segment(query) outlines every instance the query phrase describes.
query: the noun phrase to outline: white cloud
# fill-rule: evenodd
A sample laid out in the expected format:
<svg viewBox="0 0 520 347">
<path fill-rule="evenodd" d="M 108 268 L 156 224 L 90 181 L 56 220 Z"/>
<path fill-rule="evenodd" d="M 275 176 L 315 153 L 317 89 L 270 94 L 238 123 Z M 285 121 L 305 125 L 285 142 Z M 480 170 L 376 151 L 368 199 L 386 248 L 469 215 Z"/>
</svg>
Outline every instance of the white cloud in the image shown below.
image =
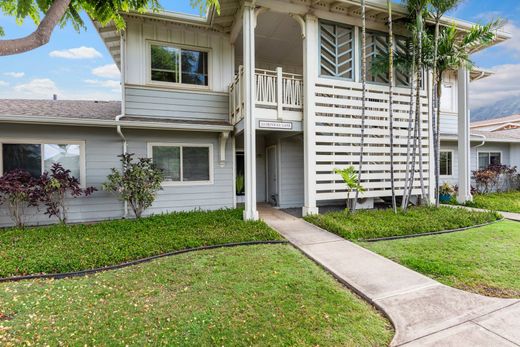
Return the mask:
<svg viewBox="0 0 520 347">
<path fill-rule="evenodd" d="M 100 86 L 100 87 L 116 89 L 120 88 L 120 81 L 116 80 L 102 80 L 90 79 L 83 81 L 88 84 Z"/>
<path fill-rule="evenodd" d="M 21 84 L 16 85 L 13 89 L 16 94 L 15 97 L 24 97 L 33 98 L 45 96 L 51 98 L 53 94 L 59 94 L 59 91 L 54 81 L 45 77 L 40 79 L 34 79 L 27 83 Z"/>
<path fill-rule="evenodd" d="M 95 49 L 96 48 L 82 46 L 82 47 L 68 49 L 62 50 L 55 50 L 50 52 L 49 55 L 52 57 L 62 58 L 69 59 L 88 59 L 101 58 L 102 54 Z"/>
<path fill-rule="evenodd" d="M 0 80 L 0 87 L 4 87 L 9 85 L 9 83 L 4 81 Z"/>
<path fill-rule="evenodd" d="M 489 105 L 506 98 L 513 96 L 520 96 L 520 64 L 506 64 L 493 67 L 491 70 L 495 74 L 487 78 L 471 83 L 470 88 L 470 104 L 473 109 Z"/>
<path fill-rule="evenodd" d="M 520 58 L 520 27 L 516 26 L 513 22 L 509 22 L 504 26 L 503 30 L 511 34 L 512 35 L 511 39 L 507 40 L 498 47 L 500 47 L 505 49 L 509 51 L 514 54 L 515 57 Z"/>
<path fill-rule="evenodd" d="M 118 68 L 116 64 L 107 64 L 109 65 L 105 65 L 92 69 L 91 73 L 96 76 L 104 78 L 118 78 L 120 77 L 120 73 Z"/>
<path fill-rule="evenodd" d="M 5 72 L 4 75 L 15 78 L 20 78 L 24 76 L 26 74 L 23 72 Z"/>
</svg>

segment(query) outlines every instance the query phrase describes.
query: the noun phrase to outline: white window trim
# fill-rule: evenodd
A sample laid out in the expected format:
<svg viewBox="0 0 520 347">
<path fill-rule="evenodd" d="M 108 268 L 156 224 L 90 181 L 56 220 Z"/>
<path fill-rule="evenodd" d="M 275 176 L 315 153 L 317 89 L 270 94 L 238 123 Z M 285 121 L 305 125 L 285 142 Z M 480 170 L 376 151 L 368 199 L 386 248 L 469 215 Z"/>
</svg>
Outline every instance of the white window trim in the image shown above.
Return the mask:
<svg viewBox="0 0 520 347">
<path fill-rule="evenodd" d="M 146 81 L 147 85 L 158 86 L 181 89 L 194 90 L 212 90 L 212 62 L 211 57 L 212 55 L 211 48 L 177 44 L 169 42 L 150 40 L 146 40 Z M 194 50 L 207 53 L 207 64 L 208 86 L 203 86 L 199 85 L 170 82 L 154 81 L 151 77 L 151 45 L 157 45 L 180 49 Z M 182 75 L 182 70 L 178 72 Z"/>
<path fill-rule="evenodd" d="M 213 148 L 213 144 L 199 143 L 182 143 L 160 142 L 149 142 L 147 145 L 147 157 L 153 160 L 153 146 L 170 147 L 181 147 L 180 156 L 180 169 L 181 181 L 163 181 L 161 185 L 167 187 L 172 186 L 187 186 L 210 185 L 214 185 L 214 167 Z M 183 152 L 182 147 L 205 147 L 209 149 L 209 181 L 182 181 L 183 177 Z"/>
<path fill-rule="evenodd" d="M 62 139 L 36 139 L 32 138 L 26 139 L 15 138 L 17 139 L 4 138 L 0 138 L 0 174 L 3 175 L 3 144 L 37 144 L 41 145 L 50 144 L 63 144 L 80 145 L 80 186 L 85 189 L 87 180 L 86 177 L 86 164 L 85 145 L 85 141 L 72 140 Z M 42 172 L 43 174 L 44 164 L 43 166 L 44 157 L 42 156 Z"/>
<path fill-rule="evenodd" d="M 477 151 L 477 159 L 476 166 L 477 170 L 480 170 L 479 160 L 480 156 L 481 153 L 485 154 L 498 153 L 500 154 L 500 164 L 503 165 L 504 165 L 503 160 L 503 151 L 499 150 L 488 150 L 484 151 Z M 489 167 L 490 163 L 490 161 L 488 164 Z"/>
<path fill-rule="evenodd" d="M 442 152 L 447 152 L 451 153 L 451 159 L 452 157 L 451 163 L 452 165 L 451 170 L 452 174 L 450 175 L 444 175 L 440 174 L 440 177 L 445 179 L 448 178 L 453 178 L 454 176 L 455 158 L 454 150 L 445 150 L 441 149 L 439 152 L 439 159 Z M 440 170 L 440 161 L 439 163 L 439 172 Z"/>
</svg>

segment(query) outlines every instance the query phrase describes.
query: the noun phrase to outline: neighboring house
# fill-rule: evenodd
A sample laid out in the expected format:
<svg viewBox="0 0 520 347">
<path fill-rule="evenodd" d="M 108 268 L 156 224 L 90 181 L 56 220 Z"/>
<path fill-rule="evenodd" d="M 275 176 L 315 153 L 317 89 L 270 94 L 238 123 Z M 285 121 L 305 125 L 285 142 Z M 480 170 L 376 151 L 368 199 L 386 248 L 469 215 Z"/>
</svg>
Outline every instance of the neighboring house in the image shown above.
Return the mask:
<svg viewBox="0 0 520 347">
<path fill-rule="evenodd" d="M 257 219 L 257 202 L 267 202 L 278 207 L 301 207 L 304 214 L 318 212 L 318 206 L 344 202 L 347 187 L 333 169 L 359 164 L 361 97 L 360 1 L 305 1 L 261 0 L 254 2 L 222 0 L 220 16 L 212 7 L 205 18 L 165 12 L 140 14 L 124 14 L 128 29 L 121 33 L 113 26 L 102 27 L 96 22 L 96 28 L 122 73 L 122 100 L 120 113 L 106 103 L 107 110 L 73 112 L 59 117 L 67 102 L 49 101 L 46 108 L 37 102 L 21 101 L 18 109 L 8 100 L 1 117 L 0 141 L 3 145 L 4 167 L 17 158 L 20 167 L 45 170 L 48 144 L 65 144 L 61 148 L 70 148 L 68 155 L 79 155 L 72 169 L 79 173 L 83 184 L 99 186 L 111 169 L 119 165 L 117 155 L 127 150 L 141 156 L 150 156 L 158 166 L 165 170 L 166 178 L 158 199 L 147 213 L 200 208 L 212 209 L 236 206 L 235 180 L 237 175 L 245 175 L 244 218 Z M 390 177 L 387 76 L 368 73 L 366 106 L 367 114 L 363 177 L 364 192 L 362 206 L 369 208 L 379 199 L 390 197 Z M 402 194 L 406 173 L 410 92 L 408 75 L 396 69 L 394 117 L 395 133 L 395 183 L 398 195 Z M 98 191 L 91 197 L 74 200 L 70 213 L 71 222 L 124 216 L 123 205 L 106 192 Z M 367 49 L 369 66 L 375 56 L 388 54 L 386 0 L 367 0 Z M 432 198 L 431 123 L 431 96 L 426 88 L 422 92 L 421 133 L 423 182 L 417 171 L 413 186 L 413 195 L 421 194 L 421 183 Z M 459 102 L 455 109 L 460 126 L 459 141 L 468 151 L 469 115 L 467 102 Z M 469 72 L 462 70 L 451 74 L 460 83 L 451 85 L 453 99 L 467 100 Z M 406 25 L 396 21 L 396 50 L 405 50 Z M 469 197 L 469 177 L 460 175 L 467 183 L 459 190 L 462 200 Z M 472 25 L 446 17 L 443 24 L 455 23 L 463 31 Z M 397 3 L 394 8 L 395 20 L 406 16 L 406 9 Z M 499 31 L 496 42 L 508 39 L 508 34 Z"/>
<path fill-rule="evenodd" d="M 520 167 L 520 115 L 509 116 L 471 123 L 471 163 L 470 170 L 473 171 L 487 167 L 492 164 L 499 164 Z M 458 185 L 458 171 L 459 167 L 458 158 L 459 157 L 456 139 L 456 127 L 450 128 L 444 126 L 444 131 L 441 144 L 441 181 L 449 183 L 453 185 Z"/>
</svg>

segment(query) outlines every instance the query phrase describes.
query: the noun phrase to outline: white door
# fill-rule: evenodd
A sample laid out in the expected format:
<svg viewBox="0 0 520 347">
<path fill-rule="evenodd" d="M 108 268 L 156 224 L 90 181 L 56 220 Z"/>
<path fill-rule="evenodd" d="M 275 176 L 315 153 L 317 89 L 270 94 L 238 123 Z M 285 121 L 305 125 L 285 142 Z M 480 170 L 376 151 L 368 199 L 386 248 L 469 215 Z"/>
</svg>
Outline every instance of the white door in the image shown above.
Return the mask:
<svg viewBox="0 0 520 347">
<path fill-rule="evenodd" d="M 276 206 L 278 205 L 278 179 L 277 174 L 278 170 L 277 161 L 277 146 L 271 146 L 267 148 L 267 200 L 271 205 Z"/>
</svg>

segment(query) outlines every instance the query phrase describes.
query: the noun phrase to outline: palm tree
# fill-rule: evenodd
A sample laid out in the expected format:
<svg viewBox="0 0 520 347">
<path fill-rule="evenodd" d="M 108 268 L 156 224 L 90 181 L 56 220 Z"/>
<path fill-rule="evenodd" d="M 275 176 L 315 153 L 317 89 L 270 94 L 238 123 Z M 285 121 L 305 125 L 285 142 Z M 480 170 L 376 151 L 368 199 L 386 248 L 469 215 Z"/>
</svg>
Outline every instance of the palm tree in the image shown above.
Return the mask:
<svg viewBox="0 0 520 347">
<path fill-rule="evenodd" d="M 350 209 L 353 203 L 350 199 L 350 193 L 355 190 L 356 193 L 365 191 L 364 187 L 360 184 L 358 176 L 354 167 L 350 166 L 343 169 L 336 169 L 333 171 L 337 174 L 341 175 L 342 178 L 347 187 L 347 199 L 346 203 L 347 209 Z"/>
<path fill-rule="evenodd" d="M 440 123 L 439 112 L 435 112 L 436 108 L 439 109 L 440 99 L 440 80 L 437 73 L 438 47 L 438 42 L 440 31 L 440 22 L 445 13 L 455 8 L 462 0 L 431 0 L 431 16 L 433 17 L 435 25 L 434 40 L 433 65 L 433 82 L 432 119 L 434 150 L 435 189 L 435 201 L 436 207 L 440 206 L 439 194 L 440 174 Z"/>
<path fill-rule="evenodd" d="M 364 146 L 366 109 L 366 88 L 367 70 L 366 47 L 366 7 L 365 0 L 361 0 L 362 33 L 362 41 L 361 45 L 362 47 L 362 65 L 361 69 L 362 73 L 361 75 L 362 87 L 362 98 L 361 121 L 361 128 L 360 151 L 359 161 L 358 176 L 358 181 L 361 186 L 361 180 L 363 165 Z M 352 211 L 355 211 L 357 207 L 357 201 L 359 196 L 359 192 L 360 191 L 356 190 L 355 198 L 352 207 Z"/>
<path fill-rule="evenodd" d="M 393 35 L 392 8 L 392 0 L 387 0 L 388 12 L 389 41 L 388 45 L 389 65 L 389 114 L 390 148 L 390 173 L 391 185 L 392 203 L 392 207 L 395 213 L 397 213 L 397 208 L 395 192 L 394 171 L 394 147 L 393 108 L 393 103 L 394 67 L 394 51 L 393 46 L 394 42 Z"/>
</svg>

